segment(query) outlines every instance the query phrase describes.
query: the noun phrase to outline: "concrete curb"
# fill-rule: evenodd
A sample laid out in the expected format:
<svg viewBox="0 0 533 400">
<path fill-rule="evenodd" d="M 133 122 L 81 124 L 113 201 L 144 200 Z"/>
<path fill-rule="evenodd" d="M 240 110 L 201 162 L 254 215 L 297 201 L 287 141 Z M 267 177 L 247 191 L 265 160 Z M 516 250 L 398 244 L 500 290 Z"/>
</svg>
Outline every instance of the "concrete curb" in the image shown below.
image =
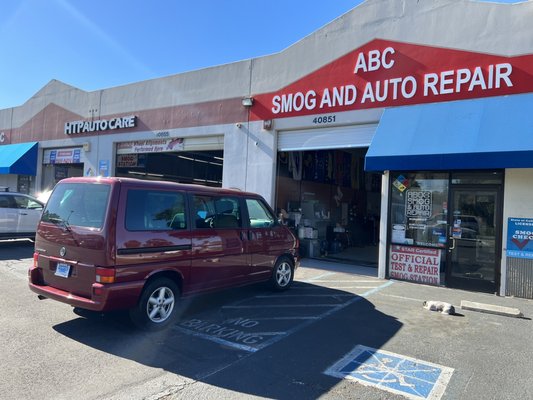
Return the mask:
<svg viewBox="0 0 533 400">
<path fill-rule="evenodd" d="M 461 300 L 461 309 L 499 315 L 517 318 L 523 317 L 523 315 L 519 309 L 507 307 L 488 304 L 467 301 Z"/>
</svg>

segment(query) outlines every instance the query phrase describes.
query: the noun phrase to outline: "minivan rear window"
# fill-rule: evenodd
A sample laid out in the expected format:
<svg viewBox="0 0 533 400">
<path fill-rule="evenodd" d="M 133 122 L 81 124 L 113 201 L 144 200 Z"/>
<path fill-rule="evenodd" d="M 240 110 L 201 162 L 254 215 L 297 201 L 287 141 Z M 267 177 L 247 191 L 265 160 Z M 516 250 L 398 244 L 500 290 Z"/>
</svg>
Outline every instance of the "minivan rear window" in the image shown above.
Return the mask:
<svg viewBox="0 0 533 400">
<path fill-rule="evenodd" d="M 42 221 L 62 225 L 67 229 L 71 225 L 84 227 L 101 229 L 103 225 L 110 191 L 110 185 L 104 184 L 68 183 L 64 183 L 56 186 L 49 199 L 42 216 Z"/>
</svg>

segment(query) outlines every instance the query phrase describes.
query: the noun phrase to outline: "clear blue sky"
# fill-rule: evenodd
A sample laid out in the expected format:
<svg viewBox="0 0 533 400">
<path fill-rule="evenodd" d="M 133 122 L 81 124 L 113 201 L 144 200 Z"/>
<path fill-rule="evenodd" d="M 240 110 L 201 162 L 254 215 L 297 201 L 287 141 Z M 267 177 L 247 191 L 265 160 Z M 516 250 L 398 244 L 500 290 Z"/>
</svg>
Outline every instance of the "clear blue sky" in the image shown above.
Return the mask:
<svg viewBox="0 0 533 400">
<path fill-rule="evenodd" d="M 279 52 L 361 3 L 363 0 L 196 0 L 1 0 L 0 8 L 0 109 L 21 105 L 51 80 L 56 79 L 84 90 L 91 91 L 227 63 Z M 515 0 L 498 0 L 498 2 L 518 2 Z"/>
</svg>

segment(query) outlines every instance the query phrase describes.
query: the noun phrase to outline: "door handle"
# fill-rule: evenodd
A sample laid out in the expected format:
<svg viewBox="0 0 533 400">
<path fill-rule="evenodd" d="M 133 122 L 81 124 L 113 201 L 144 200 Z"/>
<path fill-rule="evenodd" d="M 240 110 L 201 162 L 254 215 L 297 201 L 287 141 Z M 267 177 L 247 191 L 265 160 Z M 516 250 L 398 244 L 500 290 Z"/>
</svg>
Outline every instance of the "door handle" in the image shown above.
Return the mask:
<svg viewBox="0 0 533 400">
<path fill-rule="evenodd" d="M 451 237 L 450 239 L 452 240 L 452 244 L 451 248 L 450 246 L 448 250 L 450 251 L 454 250 L 456 246 L 456 242 L 455 238 Z"/>
</svg>

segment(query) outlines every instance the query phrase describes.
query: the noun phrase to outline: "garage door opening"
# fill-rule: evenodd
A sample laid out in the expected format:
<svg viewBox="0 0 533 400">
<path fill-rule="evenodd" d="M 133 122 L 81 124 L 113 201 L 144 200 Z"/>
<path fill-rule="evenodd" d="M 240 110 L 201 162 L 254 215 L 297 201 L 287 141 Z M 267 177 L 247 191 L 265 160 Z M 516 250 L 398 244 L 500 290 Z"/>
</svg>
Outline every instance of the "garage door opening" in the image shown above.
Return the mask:
<svg viewBox="0 0 533 400">
<path fill-rule="evenodd" d="M 158 180 L 171 181 L 181 183 L 201 184 L 206 186 L 221 187 L 222 183 L 223 157 L 223 150 L 213 150 L 211 151 L 188 151 L 157 153 L 131 154 L 118 154 L 117 159 L 115 175 L 121 177 L 127 177 L 150 180 Z"/>
<path fill-rule="evenodd" d="M 364 172 L 364 158 L 368 148 L 344 148 L 344 149 L 300 151 L 278 151 L 276 202 L 276 208 L 284 223 L 291 227 L 300 239 L 302 257 L 317 258 L 340 262 L 377 267 L 378 259 L 379 224 L 381 205 L 381 174 L 369 173 Z"/>
</svg>

